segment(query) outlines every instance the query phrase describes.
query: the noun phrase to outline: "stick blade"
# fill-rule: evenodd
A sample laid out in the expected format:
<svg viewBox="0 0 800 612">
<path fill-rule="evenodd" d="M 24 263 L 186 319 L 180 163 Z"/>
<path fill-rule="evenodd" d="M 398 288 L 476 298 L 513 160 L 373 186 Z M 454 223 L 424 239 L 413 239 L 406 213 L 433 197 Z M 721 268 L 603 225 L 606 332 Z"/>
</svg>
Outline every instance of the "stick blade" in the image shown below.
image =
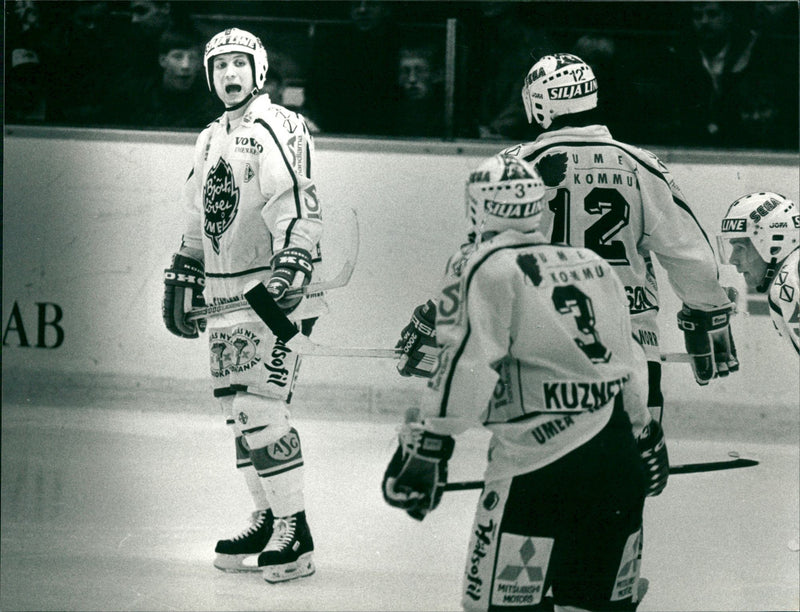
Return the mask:
<svg viewBox="0 0 800 612">
<path fill-rule="evenodd" d="M 754 459 L 739 457 L 732 458 L 734 459 L 715 462 L 711 462 L 691 464 L 682 464 L 670 466 L 670 475 L 679 474 L 700 473 L 705 472 L 718 471 L 751 467 L 759 465 L 759 461 Z"/>
</svg>

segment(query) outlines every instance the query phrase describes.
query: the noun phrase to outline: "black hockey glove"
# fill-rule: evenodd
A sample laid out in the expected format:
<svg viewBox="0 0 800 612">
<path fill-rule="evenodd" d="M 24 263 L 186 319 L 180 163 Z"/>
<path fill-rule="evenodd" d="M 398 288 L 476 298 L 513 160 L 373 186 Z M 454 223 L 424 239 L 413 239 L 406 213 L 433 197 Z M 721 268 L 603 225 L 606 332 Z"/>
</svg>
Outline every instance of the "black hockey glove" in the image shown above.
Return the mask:
<svg viewBox="0 0 800 612">
<path fill-rule="evenodd" d="M 313 270 L 312 258 L 309 252 L 301 248 L 291 247 L 274 254 L 270 262 L 273 270 L 271 277 L 266 285 L 270 294 L 279 307 L 287 314 L 295 310 L 303 298 L 302 294 L 286 296 L 288 290 L 302 287 L 309 284 Z"/>
<path fill-rule="evenodd" d="M 686 351 L 692 356 L 692 367 L 696 381 L 700 385 L 706 385 L 713 378 L 726 376 L 738 370 L 739 365 L 730 327 L 730 319 L 734 307 L 727 307 L 707 312 L 689 308 L 685 304 L 677 316 L 678 325 L 684 334 Z"/>
<path fill-rule="evenodd" d="M 205 280 L 203 263 L 190 257 L 177 253 L 173 256 L 171 267 L 164 270 L 164 279 L 165 289 L 162 304 L 162 314 L 165 325 L 170 332 L 177 336 L 185 338 L 197 338 L 200 332 L 205 330 L 206 324 L 205 318 L 191 322 L 187 321 L 186 316 L 191 309 L 205 306 L 203 295 Z"/>
<path fill-rule="evenodd" d="M 414 311 L 411 320 L 401 332 L 401 337 L 394 348 L 403 350 L 396 368 L 402 376 L 416 376 L 428 378 L 432 376 L 437 366 L 439 349 L 436 340 L 435 324 L 436 306 L 432 300 L 428 300 L 425 304 L 418 306 Z"/>
<path fill-rule="evenodd" d="M 663 429 L 658 421 L 652 420 L 644 429 L 639 437 L 637 444 L 647 475 L 648 480 L 646 496 L 658 496 L 666 487 L 669 475 L 669 459 Z"/>
<path fill-rule="evenodd" d="M 383 498 L 390 505 L 405 510 L 410 517 L 420 521 L 440 504 L 447 478 L 447 465 L 454 449 L 455 442 L 452 436 L 440 435 L 426 431 L 417 423 L 405 423 L 398 434 L 398 446 L 385 472 L 382 483 Z"/>
</svg>

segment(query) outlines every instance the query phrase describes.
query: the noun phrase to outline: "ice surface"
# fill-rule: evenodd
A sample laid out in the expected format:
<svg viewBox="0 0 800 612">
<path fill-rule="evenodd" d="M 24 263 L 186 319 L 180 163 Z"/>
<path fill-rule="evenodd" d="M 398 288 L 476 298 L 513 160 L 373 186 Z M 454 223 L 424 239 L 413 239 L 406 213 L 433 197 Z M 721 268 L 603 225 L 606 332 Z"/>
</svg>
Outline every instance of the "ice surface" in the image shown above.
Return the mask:
<svg viewBox="0 0 800 612">
<path fill-rule="evenodd" d="M 379 485 L 384 467 L 393 450 L 395 426 L 384 418 L 381 422 L 295 417 L 306 457 L 306 510 L 315 541 L 316 575 L 276 586 L 265 583 L 258 574 L 225 574 L 211 567 L 215 540 L 241 531 L 252 507 L 242 479 L 234 472 L 232 438 L 221 419 L 203 410 L 167 412 L 10 404 L 2 407 L 2 577 L 0 609 L 14 610 L 458 610 L 468 535 L 478 494 L 474 491 L 446 494 L 439 509 L 420 524 L 382 502 Z M 671 463 L 720 460 L 732 449 L 762 461 L 758 467 L 722 472 L 674 476 L 664 494 L 647 502 L 642 572 L 651 587 L 639 610 L 799 610 L 797 550 L 799 459 L 797 446 L 679 439 L 670 441 Z M 480 478 L 487 436 L 477 431 L 460 437 L 451 466 L 451 481 Z"/>
</svg>

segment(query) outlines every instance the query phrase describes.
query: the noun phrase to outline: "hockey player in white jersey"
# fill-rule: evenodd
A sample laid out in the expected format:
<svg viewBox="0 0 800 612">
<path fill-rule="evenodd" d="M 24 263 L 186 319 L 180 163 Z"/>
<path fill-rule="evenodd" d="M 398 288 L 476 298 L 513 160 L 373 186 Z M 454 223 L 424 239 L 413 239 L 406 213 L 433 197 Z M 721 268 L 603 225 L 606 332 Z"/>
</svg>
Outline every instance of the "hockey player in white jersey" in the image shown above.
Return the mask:
<svg viewBox="0 0 800 612">
<path fill-rule="evenodd" d="M 720 262 L 736 266 L 749 287 L 761 293 L 766 293 L 772 322 L 779 335 L 800 355 L 800 214 L 794 202 L 779 194 L 772 192 L 754 192 L 739 198 L 730 205 L 721 223 L 721 230 L 717 237 Z"/>
<path fill-rule="evenodd" d="M 545 131 L 534 140 L 505 150 L 535 164 L 548 188 L 542 230 L 552 243 L 588 247 L 608 261 L 623 281 L 633 324 L 633 333 L 646 352 L 650 374 L 649 408 L 660 417 L 664 407 L 661 390 L 660 337 L 656 319 L 660 304 L 653 264 L 653 255 L 665 270 L 674 293 L 684 302 L 677 321 L 684 333 L 686 349 L 694 358 L 692 365 L 697 384 L 706 385 L 712 379 L 736 371 L 739 366 L 728 322 L 735 306 L 719 282 L 717 265 L 712 245 L 667 168 L 655 155 L 645 150 L 615 140 L 596 114 L 598 96 L 603 94 L 590 66 L 572 54 L 556 54 L 543 57 L 533 65 L 523 83 L 522 96 L 529 123 L 535 121 Z"/>
<path fill-rule="evenodd" d="M 326 307 L 323 297 L 287 296 L 287 289 L 307 284 L 320 257 L 318 246 L 323 230 L 320 204 L 310 172 L 314 146 L 303 117 L 276 104 L 262 91 L 268 68 L 267 52 L 259 38 L 235 27 L 216 34 L 206 45 L 204 60 L 209 89 L 224 103 L 225 112 L 199 135 L 194 152 L 194 164 L 184 188 L 186 222 L 181 245 L 165 275 L 164 318 L 167 328 L 179 337 L 196 338 L 201 329 L 185 315 L 194 306 L 225 303 L 244 295 L 254 308 L 265 289 L 306 335 Z M 253 309 L 212 316 L 206 322 L 214 393 L 235 435 L 236 461 L 256 505 L 251 526 L 235 538 L 217 542 L 215 567 L 227 571 L 261 571 L 266 581 L 276 582 L 313 574 L 313 542 L 305 514 L 303 460 L 299 436 L 292 424 L 288 407 L 299 363 L 298 356 L 276 339 Z"/>
<path fill-rule="evenodd" d="M 470 240 L 448 261 L 446 278 L 437 299 L 417 308 L 398 345 L 405 352 L 398 366 L 401 374 L 431 377 L 429 401 L 424 419 L 410 411 L 399 435 L 399 445 L 386 470 L 382 484 L 384 499 L 420 521 L 440 503 L 457 434 L 469 427 L 482 425 L 491 432 L 484 489 L 476 509 L 463 583 L 462 604 L 466 610 L 528 609 L 615 610 L 634 610 L 637 605 L 644 497 L 661 493 L 668 479 L 668 457 L 662 429 L 647 409 L 647 368 L 644 353 L 633 337 L 625 289 L 609 263 L 588 248 L 554 245 L 538 230 L 546 203 L 544 184 L 534 167 L 520 158 L 501 154 L 487 160 L 471 174 L 466 185 Z"/>
</svg>

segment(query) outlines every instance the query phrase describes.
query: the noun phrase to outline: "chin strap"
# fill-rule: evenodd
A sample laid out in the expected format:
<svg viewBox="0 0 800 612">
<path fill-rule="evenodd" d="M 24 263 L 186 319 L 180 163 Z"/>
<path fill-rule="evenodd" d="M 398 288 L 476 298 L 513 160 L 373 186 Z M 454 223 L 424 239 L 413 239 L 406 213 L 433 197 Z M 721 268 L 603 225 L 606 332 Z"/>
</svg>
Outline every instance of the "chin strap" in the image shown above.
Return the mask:
<svg viewBox="0 0 800 612">
<path fill-rule="evenodd" d="M 229 107 L 225 107 L 228 112 L 237 110 L 245 105 L 258 95 L 260 89 L 254 88 L 247 97 L 244 98 L 241 102 Z"/>
<path fill-rule="evenodd" d="M 756 289 L 759 293 L 763 293 L 767 292 L 771 283 L 774 278 L 778 268 L 778 263 L 775 257 L 773 257 L 767 266 L 764 276 Z"/>
</svg>

